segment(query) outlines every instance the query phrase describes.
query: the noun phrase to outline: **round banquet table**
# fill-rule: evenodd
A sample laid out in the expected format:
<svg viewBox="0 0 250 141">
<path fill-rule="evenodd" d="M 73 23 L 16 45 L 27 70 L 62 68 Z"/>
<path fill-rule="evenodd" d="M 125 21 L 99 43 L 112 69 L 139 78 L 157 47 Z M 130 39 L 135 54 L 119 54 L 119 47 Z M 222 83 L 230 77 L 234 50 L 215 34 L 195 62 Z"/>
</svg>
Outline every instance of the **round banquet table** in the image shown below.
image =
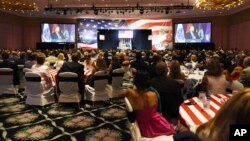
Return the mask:
<svg viewBox="0 0 250 141">
<path fill-rule="evenodd" d="M 179 111 L 180 117 L 183 122 L 187 125 L 192 132 L 195 132 L 198 126 L 206 122 L 215 116 L 216 112 L 220 109 L 223 104 L 221 101 L 223 100 L 227 100 L 233 95 L 229 94 L 213 94 L 212 96 L 211 94 L 210 105 L 209 109 L 205 109 L 203 108 L 203 104 L 199 98 L 198 97 L 194 97 L 184 101 L 180 106 Z M 191 102 L 194 103 L 190 105 L 185 103 Z"/>
</svg>

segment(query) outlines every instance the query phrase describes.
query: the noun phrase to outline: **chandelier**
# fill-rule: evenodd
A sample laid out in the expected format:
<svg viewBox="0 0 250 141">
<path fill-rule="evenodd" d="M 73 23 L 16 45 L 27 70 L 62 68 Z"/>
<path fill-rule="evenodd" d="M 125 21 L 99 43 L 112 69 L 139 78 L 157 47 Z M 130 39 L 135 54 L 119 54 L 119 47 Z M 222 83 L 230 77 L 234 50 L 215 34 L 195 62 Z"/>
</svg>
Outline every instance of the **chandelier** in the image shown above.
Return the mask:
<svg viewBox="0 0 250 141">
<path fill-rule="evenodd" d="M 196 0 L 195 5 L 197 8 L 206 10 L 219 9 L 228 9 L 239 6 L 243 4 L 243 0 Z"/>
<path fill-rule="evenodd" d="M 38 11 L 38 8 L 35 2 L 33 3 L 22 2 L 22 0 L 2 0 L 0 6 L 1 9 L 6 10 L 18 12 L 29 12 Z"/>
</svg>

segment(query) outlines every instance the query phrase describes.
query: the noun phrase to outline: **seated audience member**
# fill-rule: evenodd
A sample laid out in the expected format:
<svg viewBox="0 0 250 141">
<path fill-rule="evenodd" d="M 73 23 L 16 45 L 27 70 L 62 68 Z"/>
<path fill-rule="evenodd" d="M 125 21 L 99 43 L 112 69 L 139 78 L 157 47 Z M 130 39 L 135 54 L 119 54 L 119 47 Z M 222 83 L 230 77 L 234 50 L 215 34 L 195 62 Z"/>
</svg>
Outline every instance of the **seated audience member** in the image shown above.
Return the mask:
<svg viewBox="0 0 250 141">
<path fill-rule="evenodd" d="M 57 60 L 55 64 L 54 65 L 57 71 L 60 70 L 60 69 L 62 66 L 64 62 L 64 54 L 63 53 L 59 53 L 57 57 Z"/>
<path fill-rule="evenodd" d="M 106 62 L 104 58 L 104 53 L 102 52 L 101 51 L 98 55 L 98 56 L 95 63 L 94 62 L 95 71 L 92 73 L 94 74 L 99 71 L 103 71 L 109 75 L 108 68 Z M 89 79 L 87 83 L 92 87 L 94 87 L 94 79 L 95 79 L 93 75 L 89 78 Z"/>
<path fill-rule="evenodd" d="M 62 72 L 73 72 L 77 74 L 78 76 L 78 84 L 79 92 L 82 93 L 83 91 L 83 82 L 84 66 L 82 64 L 78 63 L 78 62 L 80 58 L 81 57 L 77 54 L 79 53 L 73 53 L 72 57 L 71 55 L 72 62 L 65 62 L 62 66 L 58 72 L 58 74 Z"/>
<path fill-rule="evenodd" d="M 162 57 L 160 55 L 156 54 L 154 54 L 152 58 L 152 61 L 150 65 L 149 66 L 149 70 L 150 78 L 154 78 L 153 77 L 157 76 L 156 73 L 156 64 L 162 60 Z"/>
<path fill-rule="evenodd" d="M 95 64 L 96 72 L 99 71 L 108 71 L 107 65 L 105 60 L 103 56 L 103 53 L 102 52 L 100 53 L 99 54 Z"/>
<path fill-rule="evenodd" d="M 194 54 L 191 55 L 191 60 L 192 68 L 194 69 L 198 67 L 198 65 L 197 56 Z"/>
<path fill-rule="evenodd" d="M 213 118 L 207 122 L 201 125 L 197 128 L 196 133 L 202 140 L 207 141 L 229 141 L 230 133 L 230 125 L 235 124 L 249 124 L 250 122 L 250 89 L 245 89 L 245 90 L 238 93 L 229 99 L 221 108 L 216 114 L 214 118 Z"/>
<path fill-rule="evenodd" d="M 36 53 L 32 53 L 30 56 L 30 60 L 26 61 L 24 65 L 24 68 L 29 68 L 30 69 L 33 65 L 37 63 L 36 61 L 37 55 Z"/>
<path fill-rule="evenodd" d="M 217 58 L 213 57 L 208 60 L 206 70 L 207 68 L 207 70 L 204 77 L 203 78 L 202 83 L 203 89 L 211 94 L 223 94 L 227 93 L 226 90 L 226 89 L 228 85 L 228 80 L 227 82 L 226 77 L 223 73 L 222 66 L 221 68 L 220 62 Z"/>
<path fill-rule="evenodd" d="M 109 80 L 109 84 L 113 83 L 112 82 L 112 74 L 113 70 L 120 68 L 121 68 L 121 63 L 118 56 L 117 57 L 116 55 L 112 57 L 111 62 L 108 69 L 110 76 Z"/>
<path fill-rule="evenodd" d="M 83 63 L 84 67 L 84 71 L 91 70 L 93 72 L 95 68 L 94 67 L 94 63 L 91 59 L 91 54 L 90 56 L 89 54 L 85 56 L 85 59 Z"/>
<path fill-rule="evenodd" d="M 56 55 L 52 52 L 49 52 L 48 55 L 47 59 L 46 57 L 46 61 L 50 66 L 53 65 L 55 65 L 53 64 L 57 61 L 57 57 L 54 56 Z"/>
<path fill-rule="evenodd" d="M 16 51 L 11 51 L 10 55 L 11 54 L 9 57 L 9 61 L 14 62 L 15 62 L 19 59 L 18 54 L 18 52 Z"/>
<path fill-rule="evenodd" d="M 179 61 L 175 60 L 173 60 L 172 62 L 171 60 L 170 67 L 169 78 L 176 80 L 181 80 L 185 81 L 185 74 L 182 72 L 181 71 L 180 65 Z"/>
<path fill-rule="evenodd" d="M 162 62 L 157 63 L 156 68 L 156 77 L 154 77 L 151 81 L 151 86 L 157 90 L 160 96 L 161 101 L 161 105 L 162 111 L 163 116 L 171 122 L 175 124 L 176 124 L 177 120 L 179 117 L 179 107 L 183 101 L 183 98 L 181 92 L 180 87 L 177 81 L 170 79 L 167 76 L 168 71 L 166 63 Z"/>
<path fill-rule="evenodd" d="M 13 84 L 15 85 L 19 85 L 20 81 L 19 80 L 19 73 L 17 64 L 14 62 L 9 61 L 9 53 L 5 51 L 6 52 L 3 52 L 1 56 L 2 56 L 3 61 L 1 62 L 0 63 L 0 68 L 11 68 L 13 71 Z"/>
<path fill-rule="evenodd" d="M 144 71 L 138 71 L 135 76 L 134 80 L 134 84 L 136 87 L 136 89 L 129 89 L 125 91 L 125 96 L 127 97 L 131 104 L 136 114 L 136 120 L 139 126 L 140 131 L 143 137 L 154 137 L 162 135 L 170 135 L 175 133 L 175 131 L 168 121 L 162 116 L 162 114 L 157 111 L 158 103 L 158 98 L 155 92 L 149 90 L 150 85 L 149 82 L 149 76 L 148 72 Z"/>
<path fill-rule="evenodd" d="M 119 59 L 118 56 L 114 55 L 116 56 L 113 56 L 110 64 L 108 69 L 111 74 L 112 72 L 112 71 L 116 69 L 121 68 L 121 64 Z"/>
<path fill-rule="evenodd" d="M 91 55 L 87 54 L 86 56 L 85 54 L 85 59 L 83 63 L 84 67 L 84 73 L 86 73 L 86 75 L 84 79 L 84 83 L 87 83 L 89 79 L 93 74 L 95 71 L 94 63 L 91 59 Z"/>
<path fill-rule="evenodd" d="M 250 57 L 248 56 L 249 57 L 245 57 L 243 62 L 244 68 L 240 76 L 240 81 L 244 86 L 245 87 L 250 87 Z"/>
<path fill-rule="evenodd" d="M 110 65 L 111 61 L 111 59 L 109 59 L 109 54 L 106 50 L 103 55 L 103 57 L 105 61 L 107 67 Z"/>
<path fill-rule="evenodd" d="M 25 63 L 25 57 L 26 53 L 25 52 L 21 52 L 19 56 L 19 57 L 16 62 L 18 66 L 19 65 L 24 65 Z"/>
<path fill-rule="evenodd" d="M 232 72 L 231 75 L 233 80 L 239 80 L 240 76 L 240 75 L 242 72 L 243 68 L 240 66 L 236 66 Z"/>
<path fill-rule="evenodd" d="M 225 72 L 226 78 L 228 82 L 229 82 L 226 90 L 228 91 L 226 92 L 233 93 L 243 90 L 244 88 L 243 84 L 241 83 L 237 80 L 233 80 L 233 78 L 232 73 L 234 68 L 232 67 L 230 67 L 226 69 Z"/>
<path fill-rule="evenodd" d="M 35 72 L 40 74 L 41 76 L 41 83 L 43 86 L 43 88 L 48 89 L 50 89 L 52 87 L 52 83 L 51 76 L 49 72 L 49 67 L 46 65 L 44 65 L 45 61 L 45 54 L 41 53 L 40 52 L 37 56 L 36 61 L 37 59 L 37 63 L 32 66 L 31 68 L 32 72 Z"/>
<path fill-rule="evenodd" d="M 148 64 L 142 60 L 142 56 L 141 52 L 137 52 L 136 55 L 136 60 L 132 62 L 131 63 L 131 68 L 136 68 L 134 69 L 138 70 L 148 71 Z"/>
</svg>

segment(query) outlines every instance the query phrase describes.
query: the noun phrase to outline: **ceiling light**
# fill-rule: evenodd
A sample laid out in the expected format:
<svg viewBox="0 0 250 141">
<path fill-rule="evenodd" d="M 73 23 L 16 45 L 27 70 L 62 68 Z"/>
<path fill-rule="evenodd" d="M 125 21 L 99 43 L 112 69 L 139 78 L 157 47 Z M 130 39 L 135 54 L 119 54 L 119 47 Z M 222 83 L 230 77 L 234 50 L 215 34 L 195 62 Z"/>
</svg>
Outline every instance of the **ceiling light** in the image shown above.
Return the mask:
<svg viewBox="0 0 250 141">
<path fill-rule="evenodd" d="M 4 10 L 10 10 L 18 12 L 19 11 L 25 12 L 29 12 L 38 11 L 38 8 L 35 2 L 34 3 L 30 3 L 24 2 L 20 0 L 2 0 L 0 4 L 0 8 Z"/>
<path fill-rule="evenodd" d="M 196 0 L 195 5 L 197 8 L 206 10 L 225 9 L 230 9 L 230 8 L 239 6 L 243 4 L 243 0 Z"/>
<path fill-rule="evenodd" d="M 95 16 L 96 15 L 98 15 L 98 10 L 96 8 L 94 11 Z"/>
<path fill-rule="evenodd" d="M 140 14 L 143 14 L 144 12 L 144 8 L 140 8 Z"/>
</svg>

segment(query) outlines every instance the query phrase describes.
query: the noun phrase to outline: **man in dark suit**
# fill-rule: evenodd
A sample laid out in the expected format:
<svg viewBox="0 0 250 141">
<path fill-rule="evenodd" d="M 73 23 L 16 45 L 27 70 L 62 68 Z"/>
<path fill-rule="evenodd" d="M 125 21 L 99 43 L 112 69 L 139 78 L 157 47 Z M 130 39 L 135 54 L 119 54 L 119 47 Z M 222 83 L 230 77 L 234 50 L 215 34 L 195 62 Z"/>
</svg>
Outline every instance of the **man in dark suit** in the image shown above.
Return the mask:
<svg viewBox="0 0 250 141">
<path fill-rule="evenodd" d="M 14 62 L 9 61 L 9 54 L 8 52 L 4 52 L 3 51 L 2 56 L 3 61 L 1 62 L 0 63 L 0 68 L 9 68 L 13 69 L 13 83 L 14 85 L 18 85 L 20 84 L 19 77 L 18 67 L 16 63 Z"/>
<path fill-rule="evenodd" d="M 82 95 L 83 91 L 83 82 L 84 66 L 82 64 L 78 63 L 78 62 L 80 58 L 80 56 L 76 53 L 75 52 L 72 56 L 72 62 L 65 62 L 58 72 L 58 74 L 62 72 L 73 72 L 77 74 L 78 74 L 78 85 L 79 91 Z"/>
<path fill-rule="evenodd" d="M 161 102 L 162 113 L 165 118 L 169 121 L 175 124 L 179 116 L 179 107 L 183 101 L 183 98 L 181 93 L 181 89 L 178 82 L 174 80 L 167 78 L 167 73 L 168 71 L 166 63 L 162 62 L 157 63 L 156 68 L 156 74 L 157 76 L 152 79 L 151 82 L 151 86 L 157 90 L 160 96 Z"/>
<path fill-rule="evenodd" d="M 142 60 L 142 56 L 141 52 L 137 52 L 136 55 L 136 60 L 131 63 L 131 68 L 135 68 L 136 70 L 147 71 L 148 71 L 148 64 Z"/>
</svg>

